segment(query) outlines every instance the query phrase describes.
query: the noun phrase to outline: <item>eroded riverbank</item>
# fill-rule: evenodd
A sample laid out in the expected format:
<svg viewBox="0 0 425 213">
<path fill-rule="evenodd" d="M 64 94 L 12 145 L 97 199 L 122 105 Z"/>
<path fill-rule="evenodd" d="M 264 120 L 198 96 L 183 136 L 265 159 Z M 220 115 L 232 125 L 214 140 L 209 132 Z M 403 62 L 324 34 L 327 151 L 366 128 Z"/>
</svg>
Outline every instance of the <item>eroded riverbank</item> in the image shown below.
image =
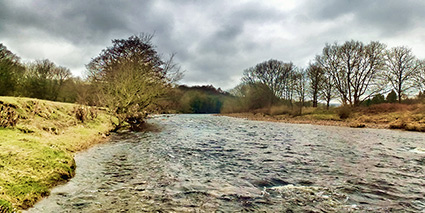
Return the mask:
<svg viewBox="0 0 425 213">
<path fill-rule="evenodd" d="M 110 143 L 99 145 L 74 157 L 77 163 L 77 174 L 70 182 L 53 190 L 51 196 L 37 204 L 30 212 L 59 212 L 148 211 L 204 212 L 219 211 L 302 211 L 402 211 L 420 212 L 425 210 L 425 175 L 424 171 L 425 157 L 423 150 L 425 134 L 419 133 L 372 129 L 354 129 L 338 127 L 262 122 L 240 119 L 207 115 L 177 115 L 155 117 L 148 122 L 162 126 L 161 132 L 131 133 L 114 137 Z"/>
</svg>

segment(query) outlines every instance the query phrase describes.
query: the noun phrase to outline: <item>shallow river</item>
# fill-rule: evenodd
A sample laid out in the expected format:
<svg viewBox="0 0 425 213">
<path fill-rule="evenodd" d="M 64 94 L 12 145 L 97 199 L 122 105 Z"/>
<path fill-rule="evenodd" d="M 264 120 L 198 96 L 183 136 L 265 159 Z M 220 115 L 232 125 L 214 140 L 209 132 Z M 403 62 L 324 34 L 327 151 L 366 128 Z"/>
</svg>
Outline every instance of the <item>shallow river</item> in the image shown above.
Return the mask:
<svg viewBox="0 0 425 213">
<path fill-rule="evenodd" d="M 250 121 L 241 119 L 208 115 L 173 115 L 153 117 L 149 122 L 161 127 L 160 132 L 129 133 L 113 136 L 110 142 L 95 147 L 76 155 L 77 174 L 71 181 L 64 185 L 54 188 L 50 196 L 37 204 L 30 212 L 232 212 L 238 211 L 289 212 L 309 211 L 316 212 L 387 212 L 425 212 L 425 133 L 370 129 L 355 129 L 349 128 Z"/>
</svg>

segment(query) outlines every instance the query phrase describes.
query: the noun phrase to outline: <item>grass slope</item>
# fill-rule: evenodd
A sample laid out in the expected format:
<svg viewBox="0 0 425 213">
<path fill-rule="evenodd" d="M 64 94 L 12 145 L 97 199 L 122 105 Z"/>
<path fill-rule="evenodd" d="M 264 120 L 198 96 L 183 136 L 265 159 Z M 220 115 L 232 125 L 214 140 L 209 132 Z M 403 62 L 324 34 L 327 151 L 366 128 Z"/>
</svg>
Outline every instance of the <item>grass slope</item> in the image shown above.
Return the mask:
<svg viewBox="0 0 425 213">
<path fill-rule="evenodd" d="M 4 112 L 11 111 L 16 115 L 17 123 L 15 127 L 0 127 L 0 211 L 9 211 L 13 208 L 18 209 L 25 209 L 33 205 L 36 201 L 49 194 L 50 188 L 63 182 L 74 176 L 75 172 L 75 163 L 72 154 L 80 150 L 85 149 L 103 140 L 104 134 L 111 129 L 110 118 L 104 111 L 99 110 L 91 114 L 92 117 L 83 123 L 76 118 L 76 109 L 82 107 L 74 104 L 54 102 L 27 98 L 0 97 L 0 104 L 1 110 L 0 123 L 7 123 L 7 116 Z M 94 111 L 87 107 L 83 107 L 85 111 Z"/>
</svg>

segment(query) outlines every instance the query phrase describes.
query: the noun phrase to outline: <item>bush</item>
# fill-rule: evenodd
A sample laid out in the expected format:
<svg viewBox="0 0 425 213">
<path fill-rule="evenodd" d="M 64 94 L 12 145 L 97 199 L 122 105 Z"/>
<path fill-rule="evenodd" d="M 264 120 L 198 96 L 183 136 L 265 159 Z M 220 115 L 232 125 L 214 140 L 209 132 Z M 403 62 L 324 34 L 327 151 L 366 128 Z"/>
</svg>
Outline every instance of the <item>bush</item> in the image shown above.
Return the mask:
<svg viewBox="0 0 425 213">
<path fill-rule="evenodd" d="M 87 118 L 87 114 L 88 114 L 86 109 L 82 106 L 81 106 L 74 108 L 74 110 L 76 119 L 82 122 L 83 124 Z"/>
<path fill-rule="evenodd" d="M 389 128 L 392 129 L 405 129 L 407 125 L 406 121 L 402 119 L 400 119 L 395 121 L 394 121 L 389 124 Z"/>
<path fill-rule="evenodd" d="M 338 115 L 340 118 L 341 119 L 345 119 L 349 118 L 352 112 L 352 108 L 348 106 L 343 106 L 339 108 L 338 111 Z"/>
<path fill-rule="evenodd" d="M 417 106 L 408 105 L 404 104 L 392 103 L 383 103 L 381 104 L 371 105 L 370 107 L 364 108 L 363 107 L 363 112 L 366 113 L 374 114 L 381 113 L 385 113 L 401 111 L 408 111 L 413 109 Z"/>
<path fill-rule="evenodd" d="M 75 118 L 83 123 L 88 120 L 93 120 L 97 118 L 97 112 L 96 108 L 92 107 L 83 106 L 79 106 L 74 108 Z"/>
<path fill-rule="evenodd" d="M 5 127 L 3 128 L 9 127 L 15 127 L 19 119 L 19 117 L 15 110 L 13 105 L 1 105 L 0 110 L 0 127 Z"/>
<path fill-rule="evenodd" d="M 269 114 L 272 115 L 278 115 L 287 114 L 291 114 L 292 112 L 291 108 L 285 105 L 280 105 L 278 106 L 272 106 L 269 111 Z"/>
</svg>

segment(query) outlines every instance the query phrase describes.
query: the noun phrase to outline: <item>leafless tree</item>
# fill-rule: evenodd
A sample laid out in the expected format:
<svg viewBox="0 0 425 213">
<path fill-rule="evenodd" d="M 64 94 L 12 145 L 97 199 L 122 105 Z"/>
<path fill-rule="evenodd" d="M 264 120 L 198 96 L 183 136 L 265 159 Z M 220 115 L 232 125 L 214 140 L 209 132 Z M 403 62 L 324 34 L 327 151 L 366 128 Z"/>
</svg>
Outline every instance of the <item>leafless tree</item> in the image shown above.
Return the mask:
<svg viewBox="0 0 425 213">
<path fill-rule="evenodd" d="M 401 103 L 402 94 L 412 88 L 415 84 L 414 77 L 418 75 L 419 69 L 419 64 L 417 59 L 412 53 L 411 49 L 404 47 L 395 47 L 385 52 L 386 64 L 386 71 L 384 74 L 390 85 L 394 90 L 397 94 L 398 102 Z"/>
<path fill-rule="evenodd" d="M 311 62 L 306 70 L 307 76 L 310 83 L 309 86 L 309 92 L 311 93 L 313 100 L 313 107 L 317 107 L 318 103 L 318 99 L 321 91 L 324 85 L 324 76 L 325 72 L 323 68 L 317 64 Z"/>
<path fill-rule="evenodd" d="M 303 114 L 302 113 L 302 109 L 304 105 L 305 101 L 305 99 L 308 87 L 308 78 L 306 70 L 302 69 L 297 69 L 293 76 L 294 78 L 294 92 L 295 92 L 298 99 L 299 105 L 299 115 Z"/>
<path fill-rule="evenodd" d="M 291 73 L 295 71 L 295 66 L 291 63 L 285 63 L 281 61 L 270 59 L 270 60 L 260 63 L 253 67 L 246 69 L 244 72 L 242 80 L 245 83 L 255 83 L 259 82 L 269 87 L 271 91 L 275 94 L 275 96 L 279 98 L 283 98 L 289 87 Z"/>
<path fill-rule="evenodd" d="M 421 60 L 419 60 L 417 61 L 418 65 L 418 69 L 417 74 L 414 79 L 416 81 L 415 86 L 421 90 L 423 90 L 425 86 L 425 59 Z"/>
<path fill-rule="evenodd" d="M 330 106 L 330 102 L 335 96 L 335 90 L 332 78 L 330 74 L 328 73 L 324 73 L 323 80 L 320 93 L 321 98 L 326 101 L 326 108 L 328 111 Z"/>
<path fill-rule="evenodd" d="M 385 84 L 381 82 L 379 77 L 384 67 L 384 55 L 385 45 L 378 42 L 372 42 L 365 46 L 362 42 L 352 40 L 345 42 L 342 46 L 335 43 L 331 45 L 327 44 L 323 50 L 322 55 L 316 58 L 321 67 L 325 69 L 331 76 L 335 87 L 340 97 L 343 104 L 348 104 L 351 106 L 358 106 L 366 99 L 383 90 Z"/>
</svg>

